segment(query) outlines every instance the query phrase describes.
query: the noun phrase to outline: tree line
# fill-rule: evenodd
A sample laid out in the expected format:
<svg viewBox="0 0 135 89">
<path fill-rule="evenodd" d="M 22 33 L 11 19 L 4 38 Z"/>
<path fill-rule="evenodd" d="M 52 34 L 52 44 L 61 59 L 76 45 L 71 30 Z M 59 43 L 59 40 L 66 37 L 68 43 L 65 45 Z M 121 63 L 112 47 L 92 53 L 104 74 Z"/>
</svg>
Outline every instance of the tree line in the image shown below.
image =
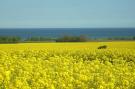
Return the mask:
<svg viewBox="0 0 135 89">
<path fill-rule="evenodd" d="M 0 36 L 0 43 L 17 43 L 21 42 L 21 37 L 15 36 Z"/>
<path fill-rule="evenodd" d="M 25 39 L 21 37 L 17 36 L 0 36 L 0 43 L 14 43 L 29 42 L 83 42 L 91 41 L 95 40 L 93 41 L 98 41 L 98 39 L 103 40 L 105 39 L 100 38 L 95 39 L 89 38 L 84 35 L 77 36 L 73 36 L 65 35 L 66 36 L 62 36 L 57 38 L 43 37 L 37 36 L 25 38 Z M 107 38 L 104 40 L 108 41 L 109 40 L 135 40 L 135 36 L 131 37 L 117 37 Z"/>
</svg>

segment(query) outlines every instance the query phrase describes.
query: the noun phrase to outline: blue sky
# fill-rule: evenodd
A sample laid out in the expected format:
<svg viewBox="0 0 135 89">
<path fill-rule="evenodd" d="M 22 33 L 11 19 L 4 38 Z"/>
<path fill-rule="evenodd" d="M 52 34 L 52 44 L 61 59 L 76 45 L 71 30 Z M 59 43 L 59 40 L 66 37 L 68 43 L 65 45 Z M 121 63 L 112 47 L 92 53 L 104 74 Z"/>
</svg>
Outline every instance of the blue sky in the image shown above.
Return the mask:
<svg viewBox="0 0 135 89">
<path fill-rule="evenodd" d="M 88 28 L 99 27 L 97 28 L 104 27 L 135 27 L 135 0 L 0 0 L 0 28 L 48 28 L 79 28 L 83 27 Z"/>
</svg>

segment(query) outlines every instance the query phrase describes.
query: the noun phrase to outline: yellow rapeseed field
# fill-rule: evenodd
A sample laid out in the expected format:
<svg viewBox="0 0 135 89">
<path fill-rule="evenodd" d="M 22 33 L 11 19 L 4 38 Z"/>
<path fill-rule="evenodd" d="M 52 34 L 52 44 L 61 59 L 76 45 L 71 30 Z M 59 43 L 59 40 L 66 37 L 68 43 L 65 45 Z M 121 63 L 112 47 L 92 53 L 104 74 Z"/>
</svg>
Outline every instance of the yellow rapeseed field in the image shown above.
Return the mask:
<svg viewBox="0 0 135 89">
<path fill-rule="evenodd" d="M 135 42 L 133 41 L 129 41 L 125 42 L 99 42 L 65 43 L 28 43 L 8 44 L 0 44 L 0 89 L 135 89 Z M 98 47 L 103 45 L 107 45 L 107 49 L 97 49 Z"/>
<path fill-rule="evenodd" d="M 69 42 L 65 43 L 66 42 L 62 43 L 26 43 L 10 44 L 0 44 L 0 48 L 1 50 L 5 49 L 3 50 L 8 49 L 44 49 L 48 48 L 46 49 L 50 48 L 49 49 L 57 48 L 64 49 L 62 48 L 72 49 L 70 48 L 78 49 L 82 49 L 86 48 L 95 49 L 100 46 L 103 45 L 107 45 L 109 49 L 110 48 L 126 48 L 135 49 L 135 41 L 128 41 L 124 42 L 124 41 L 119 42 L 115 41 L 117 42 L 79 42 L 75 43 L 73 42 L 67 43 Z"/>
</svg>

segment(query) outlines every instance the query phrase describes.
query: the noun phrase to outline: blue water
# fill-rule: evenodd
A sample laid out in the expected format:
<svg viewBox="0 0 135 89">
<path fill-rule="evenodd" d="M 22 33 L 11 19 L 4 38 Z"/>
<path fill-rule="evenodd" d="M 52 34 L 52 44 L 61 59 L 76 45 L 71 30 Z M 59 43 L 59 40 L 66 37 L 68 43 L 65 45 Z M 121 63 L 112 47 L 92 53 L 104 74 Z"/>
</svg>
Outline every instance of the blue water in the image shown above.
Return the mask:
<svg viewBox="0 0 135 89">
<path fill-rule="evenodd" d="M 9 29 L 5 28 L 0 28 L 0 36 L 19 36 L 23 38 L 25 38 L 33 36 L 39 36 L 52 37 L 54 38 L 59 37 L 65 35 L 75 35 L 73 36 L 86 35 L 87 37 L 94 38 L 99 38 L 114 37 L 129 36 L 135 36 L 135 28 L 7 28 Z"/>
</svg>

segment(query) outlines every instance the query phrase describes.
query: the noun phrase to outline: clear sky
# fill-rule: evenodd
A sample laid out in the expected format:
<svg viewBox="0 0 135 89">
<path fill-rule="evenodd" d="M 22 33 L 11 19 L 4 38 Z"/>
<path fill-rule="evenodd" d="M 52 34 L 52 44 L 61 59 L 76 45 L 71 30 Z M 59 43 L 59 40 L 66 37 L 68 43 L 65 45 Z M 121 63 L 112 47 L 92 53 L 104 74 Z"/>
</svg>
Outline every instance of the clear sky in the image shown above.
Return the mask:
<svg viewBox="0 0 135 89">
<path fill-rule="evenodd" d="M 99 27 L 135 27 L 135 0 L 0 0 L 0 28 L 35 28 L 33 27 L 40 28 L 53 28 L 57 27 L 58 28 L 76 28 L 84 27 L 88 28 Z"/>
</svg>

